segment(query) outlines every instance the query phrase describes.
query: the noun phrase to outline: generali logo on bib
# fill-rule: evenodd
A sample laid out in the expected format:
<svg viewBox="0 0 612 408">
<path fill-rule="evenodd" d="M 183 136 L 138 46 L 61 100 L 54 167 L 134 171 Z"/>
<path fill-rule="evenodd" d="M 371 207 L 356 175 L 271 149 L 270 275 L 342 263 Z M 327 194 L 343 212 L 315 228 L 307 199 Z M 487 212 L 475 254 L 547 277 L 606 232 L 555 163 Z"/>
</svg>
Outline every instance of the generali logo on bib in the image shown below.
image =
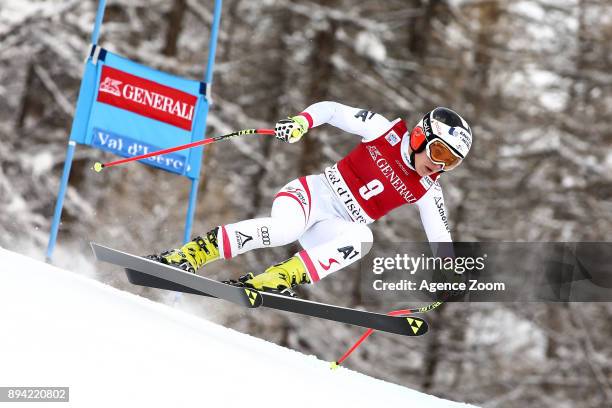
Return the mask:
<svg viewBox="0 0 612 408">
<path fill-rule="evenodd" d="M 192 127 L 193 118 L 197 97 L 179 90 L 118 70 L 105 65 L 102 70 L 97 101 L 123 109 L 190 131 Z"/>
</svg>

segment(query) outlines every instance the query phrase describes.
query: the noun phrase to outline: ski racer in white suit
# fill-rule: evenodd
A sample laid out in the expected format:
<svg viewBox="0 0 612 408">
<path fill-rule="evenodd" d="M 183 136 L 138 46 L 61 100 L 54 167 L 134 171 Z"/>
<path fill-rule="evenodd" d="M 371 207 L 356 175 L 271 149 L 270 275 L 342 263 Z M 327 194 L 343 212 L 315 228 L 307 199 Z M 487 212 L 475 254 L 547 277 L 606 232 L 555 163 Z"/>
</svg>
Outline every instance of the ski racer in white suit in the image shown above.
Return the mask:
<svg viewBox="0 0 612 408">
<path fill-rule="evenodd" d="M 325 123 L 361 137 L 361 142 L 344 158 L 320 174 L 301 177 L 288 183 L 276 194 L 269 217 L 251 219 L 216 227 L 205 235 L 197 237 L 181 248 L 165 252 L 156 257 L 160 261 L 193 272 L 208 263 L 221 258 L 227 259 L 254 249 L 279 246 L 299 241 L 303 249 L 288 260 L 272 266 L 259 275 L 247 274 L 239 280 L 245 286 L 268 291 L 290 291 L 295 285 L 314 283 L 360 259 L 370 248 L 373 241 L 372 233 L 368 225 L 400 205 L 413 204 L 418 207 L 425 231 L 430 242 L 450 242 L 451 237 L 447 213 L 439 180 L 441 173 L 454 169 L 466 156 L 471 146 L 472 132 L 467 122 L 451 109 L 437 108 L 427 113 L 410 132 L 402 118 L 391 121 L 371 111 L 351 107 L 335 102 L 326 101 L 313 104 L 294 117 L 278 121 L 275 130 L 276 137 L 290 143 L 297 142 L 309 130 Z"/>
</svg>

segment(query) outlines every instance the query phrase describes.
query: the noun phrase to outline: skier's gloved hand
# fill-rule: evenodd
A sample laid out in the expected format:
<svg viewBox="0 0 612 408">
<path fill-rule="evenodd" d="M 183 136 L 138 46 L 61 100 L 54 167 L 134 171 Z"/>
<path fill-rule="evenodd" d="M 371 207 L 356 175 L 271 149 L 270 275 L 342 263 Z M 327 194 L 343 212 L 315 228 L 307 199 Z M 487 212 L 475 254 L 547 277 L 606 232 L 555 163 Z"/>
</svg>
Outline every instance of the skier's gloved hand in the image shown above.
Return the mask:
<svg viewBox="0 0 612 408">
<path fill-rule="evenodd" d="M 279 139 L 289 143 L 294 143 L 300 140 L 305 133 L 307 133 L 309 126 L 307 119 L 301 115 L 297 115 L 289 118 L 280 120 L 276 123 L 275 128 L 275 136 Z"/>
</svg>

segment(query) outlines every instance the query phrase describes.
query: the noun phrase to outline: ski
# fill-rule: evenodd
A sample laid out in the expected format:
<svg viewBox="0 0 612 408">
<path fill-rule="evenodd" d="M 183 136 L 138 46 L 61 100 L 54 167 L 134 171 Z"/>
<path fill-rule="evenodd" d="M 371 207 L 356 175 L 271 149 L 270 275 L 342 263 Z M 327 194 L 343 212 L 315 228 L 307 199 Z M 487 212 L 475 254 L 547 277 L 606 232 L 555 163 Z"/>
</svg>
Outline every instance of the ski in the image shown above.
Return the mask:
<svg viewBox="0 0 612 408">
<path fill-rule="evenodd" d="M 199 276 L 155 261 L 100 245 L 92 242 L 91 247 L 97 260 L 121 266 L 126 269 L 145 273 L 152 277 L 153 282 L 169 281 L 177 287 L 172 290 L 198 294 L 204 294 L 223 299 L 241 306 L 252 308 L 259 307 L 263 301 L 258 291 L 230 285 L 211 279 Z"/>
<path fill-rule="evenodd" d="M 419 336 L 425 334 L 428 330 L 427 322 L 421 318 L 413 316 L 393 316 L 306 300 L 267 292 L 262 292 L 231 285 L 183 271 L 179 269 L 137 256 L 93 243 L 91 243 L 94 254 L 98 260 L 114 264 L 125 268 L 128 279 L 132 284 L 219 298 L 243 306 L 251 308 L 263 306 L 274 309 L 363 327 L 408 336 Z"/>
</svg>

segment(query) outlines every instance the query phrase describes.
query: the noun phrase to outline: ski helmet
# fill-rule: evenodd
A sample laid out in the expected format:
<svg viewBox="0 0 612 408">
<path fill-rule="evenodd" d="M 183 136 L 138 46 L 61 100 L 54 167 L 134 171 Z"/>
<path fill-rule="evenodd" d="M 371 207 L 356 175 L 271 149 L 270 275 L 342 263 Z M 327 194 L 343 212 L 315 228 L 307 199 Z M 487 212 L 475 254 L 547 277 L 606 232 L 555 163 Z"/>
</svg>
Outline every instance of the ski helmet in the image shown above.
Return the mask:
<svg viewBox="0 0 612 408">
<path fill-rule="evenodd" d="M 411 162 L 414 166 L 414 155 L 426 149 L 429 157 L 434 161 L 445 164 L 444 170 L 449 170 L 455 168 L 467 155 L 470 149 L 472 142 L 472 132 L 470 127 L 466 121 L 458 114 L 452 110 L 444 107 L 437 107 L 426 114 L 412 131 L 410 135 L 410 147 L 412 151 L 410 157 Z M 432 144 L 436 141 L 441 141 L 442 151 L 447 151 L 449 155 L 447 160 L 437 160 L 431 155 L 442 154 Z"/>
</svg>

